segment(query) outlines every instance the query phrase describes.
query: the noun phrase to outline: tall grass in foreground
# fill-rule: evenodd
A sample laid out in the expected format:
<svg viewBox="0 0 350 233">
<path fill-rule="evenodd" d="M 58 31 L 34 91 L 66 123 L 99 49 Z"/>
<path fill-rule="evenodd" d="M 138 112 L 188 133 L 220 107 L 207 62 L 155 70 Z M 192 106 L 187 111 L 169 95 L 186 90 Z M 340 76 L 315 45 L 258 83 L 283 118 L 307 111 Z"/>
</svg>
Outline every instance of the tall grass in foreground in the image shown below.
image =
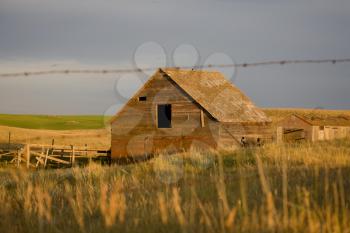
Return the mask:
<svg viewBox="0 0 350 233">
<path fill-rule="evenodd" d="M 0 232 L 152 232 L 350 232 L 349 194 L 350 186 L 350 143 L 348 139 L 343 141 L 325 142 L 316 144 L 280 145 L 269 145 L 259 148 L 236 151 L 223 151 L 219 153 L 206 153 L 192 152 L 174 155 L 162 155 L 148 162 L 133 165 L 105 167 L 94 165 L 84 168 L 33 171 L 0 169 Z"/>
</svg>

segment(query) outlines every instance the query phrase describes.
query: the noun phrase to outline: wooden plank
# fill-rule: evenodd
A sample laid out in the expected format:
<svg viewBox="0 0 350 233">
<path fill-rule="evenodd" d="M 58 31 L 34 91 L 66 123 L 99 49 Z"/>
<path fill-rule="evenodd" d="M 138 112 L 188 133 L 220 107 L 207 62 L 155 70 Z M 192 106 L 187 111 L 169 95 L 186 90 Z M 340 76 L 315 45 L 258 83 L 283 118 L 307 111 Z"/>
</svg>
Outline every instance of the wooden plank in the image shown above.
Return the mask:
<svg viewBox="0 0 350 233">
<path fill-rule="evenodd" d="M 86 147 L 85 156 L 88 156 L 89 162 L 89 166 L 92 162 L 92 155 L 87 153 L 87 144 L 84 146 Z"/>
<path fill-rule="evenodd" d="M 8 148 L 11 148 L 11 133 L 9 130 L 8 141 L 8 146 L 9 144 Z"/>
<path fill-rule="evenodd" d="M 45 155 L 44 164 L 44 168 L 46 168 L 47 164 L 47 162 L 49 154 L 49 150 L 48 148 Z"/>
<path fill-rule="evenodd" d="M 72 153 L 71 151 L 72 155 L 72 157 L 71 162 L 73 167 L 75 164 L 75 155 L 74 146 L 71 146 Z"/>
<path fill-rule="evenodd" d="M 50 160 L 60 163 L 66 164 L 69 165 L 70 163 L 70 162 L 56 158 L 51 156 L 47 156 L 47 159 Z M 36 152 L 33 152 L 31 153 L 39 157 L 46 158 L 44 157 L 46 156 Z"/>
<path fill-rule="evenodd" d="M 37 168 L 41 162 L 42 165 L 44 165 L 44 160 L 43 162 L 42 158 L 38 157 L 35 157 L 37 161 L 36 166 Z"/>
<path fill-rule="evenodd" d="M 15 153 L 13 152 L 7 152 L 9 153 L 0 154 L 0 159 L 3 155 L 4 156 L 10 155 Z"/>
<path fill-rule="evenodd" d="M 154 109 L 155 113 L 155 127 L 158 128 L 158 104 L 155 105 L 155 111 Z"/>
<path fill-rule="evenodd" d="M 71 146 L 60 145 L 56 145 L 52 146 L 53 145 L 39 144 L 31 144 L 31 150 L 40 150 L 42 148 L 47 148 L 55 150 L 65 150 L 69 151 L 71 150 Z M 87 149 L 84 147 L 76 147 L 75 145 L 75 151 L 81 151 L 85 152 L 86 151 L 91 152 L 98 151 L 102 151 L 106 150 L 107 151 L 109 149 L 103 148 L 91 148 Z"/>
<path fill-rule="evenodd" d="M 204 120 L 204 116 L 202 108 L 200 112 L 200 113 L 201 127 L 205 127 Z"/>
<path fill-rule="evenodd" d="M 304 129 L 286 129 L 284 132 L 284 134 L 289 134 L 293 133 L 300 132 L 304 131 Z"/>
<path fill-rule="evenodd" d="M 28 144 L 26 144 L 25 154 L 26 158 L 26 165 L 28 169 L 30 166 L 30 145 Z"/>
<path fill-rule="evenodd" d="M 18 152 L 17 155 L 17 167 L 19 167 L 21 162 L 21 152 Z"/>
</svg>

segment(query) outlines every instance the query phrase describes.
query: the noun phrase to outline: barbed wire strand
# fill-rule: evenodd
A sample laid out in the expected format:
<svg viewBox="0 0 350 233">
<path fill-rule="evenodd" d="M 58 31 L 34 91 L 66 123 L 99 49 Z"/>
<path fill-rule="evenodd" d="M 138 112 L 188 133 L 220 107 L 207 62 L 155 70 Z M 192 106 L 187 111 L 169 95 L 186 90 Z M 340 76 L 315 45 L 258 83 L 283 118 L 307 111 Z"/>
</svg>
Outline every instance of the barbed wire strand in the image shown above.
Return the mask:
<svg viewBox="0 0 350 233">
<path fill-rule="evenodd" d="M 22 72 L 0 73 L 0 77 L 10 77 L 33 76 L 51 75 L 58 74 L 107 74 L 130 73 L 138 73 L 148 71 L 152 71 L 157 69 L 160 67 L 149 67 L 145 68 L 131 68 L 109 69 L 72 69 L 50 70 L 32 71 Z M 345 63 L 350 62 L 350 59 L 325 59 L 321 60 L 286 60 L 272 61 L 249 63 L 225 64 L 212 64 L 195 66 L 167 67 L 163 68 L 184 69 L 193 69 L 198 70 L 208 68 L 227 68 L 231 67 L 236 68 L 243 68 L 261 66 L 279 65 L 298 64 L 314 64 L 329 63 L 333 64 L 340 63 Z"/>
</svg>

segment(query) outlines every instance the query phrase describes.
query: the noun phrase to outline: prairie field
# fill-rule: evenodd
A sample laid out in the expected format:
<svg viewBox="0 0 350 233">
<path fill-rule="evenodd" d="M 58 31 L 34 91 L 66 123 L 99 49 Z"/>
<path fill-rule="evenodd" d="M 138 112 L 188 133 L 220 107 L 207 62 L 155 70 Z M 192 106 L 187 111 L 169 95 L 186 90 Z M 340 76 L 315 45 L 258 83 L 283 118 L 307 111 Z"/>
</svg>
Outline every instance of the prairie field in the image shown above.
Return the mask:
<svg viewBox="0 0 350 233">
<path fill-rule="evenodd" d="M 67 145 L 84 146 L 86 145 L 91 148 L 95 148 L 108 149 L 110 146 L 110 137 L 109 116 L 61 116 L 28 115 L 18 115 L 0 114 L 0 143 L 8 143 L 10 133 L 10 141 L 13 143 L 20 143 L 43 144 L 50 145 L 54 139 L 55 145 Z"/>
<path fill-rule="evenodd" d="M 228 151 L 200 153 L 195 151 L 173 155 L 162 154 L 147 162 L 120 166 L 116 165 L 103 167 L 95 164 L 82 168 L 31 171 L 5 168 L 0 168 L 0 232 L 139 232 L 350 232 L 350 179 L 350 141 L 347 139 L 313 144 L 272 144 L 257 148 Z"/>
<path fill-rule="evenodd" d="M 51 144 L 54 138 L 56 145 L 70 145 L 83 146 L 88 145 L 88 147 L 99 148 L 110 148 L 110 132 L 109 121 L 112 116 L 63 116 L 25 115 L 11 115 L 0 114 L 0 143 L 8 143 L 9 133 L 11 133 L 11 141 L 15 143 Z M 276 123 L 289 115 L 294 113 L 302 115 L 306 115 L 311 114 L 319 116 L 334 116 L 345 115 L 350 117 L 350 110 L 331 110 L 309 109 L 289 109 L 267 108 L 262 110 L 271 118 L 273 123 Z"/>
<path fill-rule="evenodd" d="M 277 144 L 266 144 L 259 147 L 220 151 L 191 151 L 172 155 L 161 154 L 148 161 L 136 164 L 104 166 L 93 164 L 86 167 L 77 167 L 66 169 L 46 169 L 32 170 L 4 167 L 0 167 L 0 232 L 44 232 L 97 232 L 232 232 L 350 232 L 350 165 L 350 138 L 313 143 Z M 86 142 L 97 147 L 109 147 L 109 128 L 82 130 L 23 129 L 18 127 L 0 126 L 0 141 L 7 141 L 7 132 L 11 131 L 14 141 L 50 144 L 53 137 L 56 144 L 70 144 L 81 145 Z M 293 110 L 264 109 L 274 122 L 294 112 Z M 328 111 L 322 110 L 324 114 L 349 114 L 349 111 Z M 295 110 L 305 114 L 309 114 L 307 110 Z"/>
<path fill-rule="evenodd" d="M 61 115 L 26 115 L 4 114 L 0 114 L 0 125 L 20 128 L 33 129 L 59 130 L 70 130 L 93 129 L 99 129 L 104 127 L 104 123 L 110 118 L 100 115 L 85 116 L 81 116 L 67 115 L 69 116 Z"/>
<path fill-rule="evenodd" d="M 94 129 L 78 130 L 57 130 L 35 129 L 25 129 L 21 128 L 4 126 L 0 126 L 0 143 L 8 143 L 9 137 L 9 133 L 11 133 L 11 143 L 21 143 L 40 144 L 51 145 L 53 139 L 56 145 L 67 145 L 84 146 L 86 145 L 90 148 L 103 148 L 108 149 L 110 146 L 110 132 L 109 128 Z"/>
</svg>

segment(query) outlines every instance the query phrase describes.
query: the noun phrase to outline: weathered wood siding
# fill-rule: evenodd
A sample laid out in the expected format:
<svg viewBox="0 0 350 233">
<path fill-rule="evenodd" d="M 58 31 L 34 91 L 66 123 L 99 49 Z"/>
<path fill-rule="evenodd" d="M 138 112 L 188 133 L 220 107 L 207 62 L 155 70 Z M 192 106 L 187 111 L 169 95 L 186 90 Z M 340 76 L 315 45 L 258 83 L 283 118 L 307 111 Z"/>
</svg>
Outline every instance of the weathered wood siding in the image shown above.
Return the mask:
<svg viewBox="0 0 350 233">
<path fill-rule="evenodd" d="M 266 122 L 267 123 L 221 123 L 219 133 L 219 147 L 223 148 L 228 147 L 239 147 L 241 144 L 241 139 L 243 136 L 248 143 L 252 143 L 257 142 L 258 137 L 261 141 L 261 143 L 271 141 L 273 136 L 273 131 L 270 123 Z"/>
<path fill-rule="evenodd" d="M 209 147 L 216 148 L 219 128 L 219 123 L 214 119 L 204 110 L 189 96 L 182 90 L 170 79 L 158 72 L 148 81 L 145 85 L 126 105 L 118 114 L 112 124 L 112 140 L 111 144 L 112 152 L 112 158 L 128 156 L 136 156 L 155 153 L 165 150 L 173 151 L 176 150 L 187 149 L 192 146 Z M 172 127 L 163 129 L 157 127 L 157 104 L 172 104 Z M 147 96 L 147 101 L 141 101 L 138 100 L 138 96 Z M 203 111 L 204 127 L 202 127 L 201 120 L 201 111 Z"/>
<path fill-rule="evenodd" d="M 311 125 L 305 121 L 293 115 L 285 119 L 278 123 L 278 127 L 277 127 L 282 135 L 280 135 L 277 131 L 277 141 L 279 141 L 281 136 L 282 138 L 283 136 L 283 130 L 288 129 L 286 130 L 295 129 L 303 129 L 305 133 L 305 139 L 311 141 L 312 141 L 316 140 L 315 135 L 317 134 L 316 129 L 314 129 L 312 125 Z"/>
<path fill-rule="evenodd" d="M 326 140 L 339 139 L 344 138 L 350 136 L 350 127 L 344 126 L 325 126 L 321 128 L 320 128 L 318 132 L 319 132 L 318 137 L 319 140 Z"/>
<path fill-rule="evenodd" d="M 346 126 L 325 126 L 313 125 L 293 115 L 280 122 L 277 127 L 277 141 L 282 140 L 283 134 L 283 129 L 303 129 L 305 132 L 306 140 L 314 142 L 314 141 L 325 140 L 339 139 L 344 138 L 350 136 L 350 127 Z"/>
</svg>

